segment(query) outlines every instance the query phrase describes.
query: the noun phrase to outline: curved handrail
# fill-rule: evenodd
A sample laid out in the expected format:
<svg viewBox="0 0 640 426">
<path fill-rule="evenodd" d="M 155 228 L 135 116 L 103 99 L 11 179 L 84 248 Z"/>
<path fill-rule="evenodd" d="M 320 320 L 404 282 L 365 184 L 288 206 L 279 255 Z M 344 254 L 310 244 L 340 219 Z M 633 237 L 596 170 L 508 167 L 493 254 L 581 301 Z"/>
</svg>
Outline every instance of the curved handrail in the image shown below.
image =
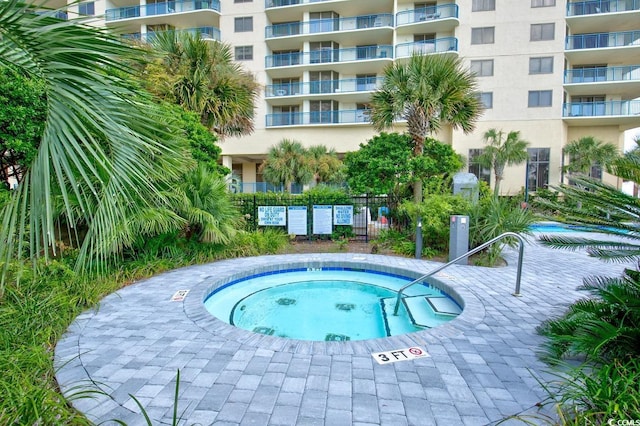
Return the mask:
<svg viewBox="0 0 640 426">
<path fill-rule="evenodd" d="M 478 252 L 485 248 L 502 239 L 508 237 L 516 237 L 519 241 L 519 252 L 517 272 L 515 292 L 512 294 L 515 296 L 520 296 L 520 286 L 522 267 L 522 261 L 523 257 L 525 240 L 520 234 L 513 232 L 506 232 L 498 236 L 469 251 L 462 255 L 437 268 L 409 283 L 402 287 L 398 292 L 393 315 L 397 316 L 402 294 L 407 288 L 427 278 L 453 264 L 460 260 Z"/>
</svg>

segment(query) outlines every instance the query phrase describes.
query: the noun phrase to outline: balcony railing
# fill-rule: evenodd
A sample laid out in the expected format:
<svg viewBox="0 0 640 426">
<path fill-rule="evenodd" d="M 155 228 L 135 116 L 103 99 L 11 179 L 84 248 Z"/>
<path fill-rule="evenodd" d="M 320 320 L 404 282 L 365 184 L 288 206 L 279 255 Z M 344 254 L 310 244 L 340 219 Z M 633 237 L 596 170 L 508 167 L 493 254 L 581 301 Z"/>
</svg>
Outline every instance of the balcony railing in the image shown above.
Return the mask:
<svg viewBox="0 0 640 426">
<path fill-rule="evenodd" d="M 563 117 L 597 117 L 620 116 L 633 116 L 640 115 L 640 100 L 627 100 L 625 101 L 607 101 L 587 102 L 565 103 L 563 106 Z"/>
<path fill-rule="evenodd" d="M 566 70 L 565 73 L 564 83 L 567 84 L 581 83 L 602 82 L 614 82 L 621 81 L 640 80 L 640 65 L 632 65 L 630 66 L 600 67 L 581 68 Z"/>
<path fill-rule="evenodd" d="M 304 125 L 344 124 L 363 123 L 369 123 L 369 110 L 342 110 L 292 113 L 280 113 L 268 114 L 266 117 L 266 127 Z"/>
<path fill-rule="evenodd" d="M 266 68 L 301 65 L 345 62 L 367 60 L 381 58 L 393 58 L 393 47 L 388 45 L 376 45 L 372 46 L 365 46 L 341 49 L 324 49 L 308 52 L 301 52 L 285 53 L 270 55 L 265 58 L 265 64 Z"/>
<path fill-rule="evenodd" d="M 396 15 L 396 26 L 422 22 L 454 17 L 454 18 L 458 18 L 458 5 L 454 4 L 442 4 L 444 5 L 432 6 L 399 12 Z"/>
<path fill-rule="evenodd" d="M 265 8 L 270 8 L 287 6 L 303 4 L 323 2 L 329 0 L 265 0 Z"/>
<path fill-rule="evenodd" d="M 568 2 L 567 5 L 567 16 L 577 16 L 626 11 L 640 10 L 640 0 L 588 0 L 590 1 Z"/>
<path fill-rule="evenodd" d="M 585 34 L 569 36 L 567 36 L 565 50 L 591 49 L 598 48 L 620 47 L 640 44 L 640 31 L 623 31 L 625 32 L 602 33 Z"/>
<path fill-rule="evenodd" d="M 219 0 L 179 0 L 156 3 L 138 6 L 125 7 L 105 10 L 105 20 L 110 21 L 149 16 L 161 15 L 200 10 L 211 10 L 220 11 L 220 4 Z"/>
<path fill-rule="evenodd" d="M 268 85 L 265 90 L 265 97 L 272 97 L 317 94 L 362 92 L 373 91 L 379 88 L 382 84 L 384 78 L 380 77 L 363 77 L 350 79 L 332 80 L 278 84 Z"/>
<path fill-rule="evenodd" d="M 323 19 L 272 25 L 265 28 L 265 38 L 273 38 L 309 34 L 347 31 L 370 28 L 383 27 L 393 27 L 393 14 L 378 14 L 376 15 L 366 15 L 353 17 L 330 19 Z"/>
<path fill-rule="evenodd" d="M 457 51 L 457 39 L 453 37 L 448 37 L 432 40 L 415 42 L 398 44 L 395 49 L 395 57 L 397 58 L 408 57 L 415 53 L 416 54 L 423 54 L 438 53 L 450 51 Z"/>
<path fill-rule="evenodd" d="M 175 34 L 185 34 L 198 35 L 201 39 L 221 41 L 221 37 L 220 30 L 215 27 L 199 27 L 187 29 L 175 30 Z M 152 42 L 154 38 L 157 34 L 165 33 L 169 31 L 149 31 L 149 32 L 142 34 L 138 32 L 136 33 L 123 34 L 122 37 L 131 40 L 136 40 L 148 42 Z"/>
</svg>

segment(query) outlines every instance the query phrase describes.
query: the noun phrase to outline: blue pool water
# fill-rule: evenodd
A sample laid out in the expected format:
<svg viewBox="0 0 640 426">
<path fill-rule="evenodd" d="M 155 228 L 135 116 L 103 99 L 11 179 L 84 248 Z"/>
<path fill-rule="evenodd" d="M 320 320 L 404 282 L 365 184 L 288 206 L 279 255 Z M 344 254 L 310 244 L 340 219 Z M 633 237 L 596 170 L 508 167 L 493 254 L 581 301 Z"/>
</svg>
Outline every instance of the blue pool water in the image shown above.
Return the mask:
<svg viewBox="0 0 640 426">
<path fill-rule="evenodd" d="M 217 290 L 206 298 L 205 307 L 212 314 L 221 320 L 240 328 L 263 334 L 296 339 L 316 341 L 341 341 L 370 339 L 413 332 L 433 327 L 448 322 L 461 312 L 459 305 L 439 289 L 428 285 L 419 284 L 411 287 L 405 293 L 407 297 L 401 303 L 398 317 L 393 314 L 398 289 L 413 280 L 400 276 L 356 270 L 325 270 L 315 269 L 250 277 Z"/>
</svg>

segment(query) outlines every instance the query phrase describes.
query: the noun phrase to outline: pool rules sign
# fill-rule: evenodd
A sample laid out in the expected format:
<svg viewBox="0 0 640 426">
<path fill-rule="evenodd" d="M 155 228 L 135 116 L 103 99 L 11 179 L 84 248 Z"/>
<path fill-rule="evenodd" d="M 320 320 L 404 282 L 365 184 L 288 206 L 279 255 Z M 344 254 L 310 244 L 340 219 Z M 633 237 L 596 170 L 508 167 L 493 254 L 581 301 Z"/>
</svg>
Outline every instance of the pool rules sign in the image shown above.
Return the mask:
<svg viewBox="0 0 640 426">
<path fill-rule="evenodd" d="M 372 353 L 372 355 L 376 361 L 380 364 L 387 364 L 400 361 L 404 361 L 413 360 L 419 358 L 429 357 L 430 356 L 424 349 L 417 347 L 408 347 L 410 348 L 398 349 L 384 352 Z"/>
</svg>

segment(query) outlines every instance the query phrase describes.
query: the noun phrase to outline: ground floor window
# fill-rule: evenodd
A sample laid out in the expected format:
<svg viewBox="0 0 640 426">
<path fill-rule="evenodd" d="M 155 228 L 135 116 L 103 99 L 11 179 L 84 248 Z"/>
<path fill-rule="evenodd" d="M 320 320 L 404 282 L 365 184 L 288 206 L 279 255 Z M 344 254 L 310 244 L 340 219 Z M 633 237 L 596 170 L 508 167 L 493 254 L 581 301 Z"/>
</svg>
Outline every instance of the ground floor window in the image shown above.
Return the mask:
<svg viewBox="0 0 640 426">
<path fill-rule="evenodd" d="M 477 177 L 479 181 L 483 181 L 489 184 L 490 182 L 491 170 L 485 167 L 478 163 L 477 159 L 482 153 L 484 149 L 469 149 L 468 162 L 468 172 L 473 174 Z"/>
<path fill-rule="evenodd" d="M 550 148 L 530 148 L 527 150 L 529 155 L 528 164 L 528 189 L 531 191 L 535 191 L 539 189 L 547 189 L 549 182 L 550 156 Z"/>
</svg>

